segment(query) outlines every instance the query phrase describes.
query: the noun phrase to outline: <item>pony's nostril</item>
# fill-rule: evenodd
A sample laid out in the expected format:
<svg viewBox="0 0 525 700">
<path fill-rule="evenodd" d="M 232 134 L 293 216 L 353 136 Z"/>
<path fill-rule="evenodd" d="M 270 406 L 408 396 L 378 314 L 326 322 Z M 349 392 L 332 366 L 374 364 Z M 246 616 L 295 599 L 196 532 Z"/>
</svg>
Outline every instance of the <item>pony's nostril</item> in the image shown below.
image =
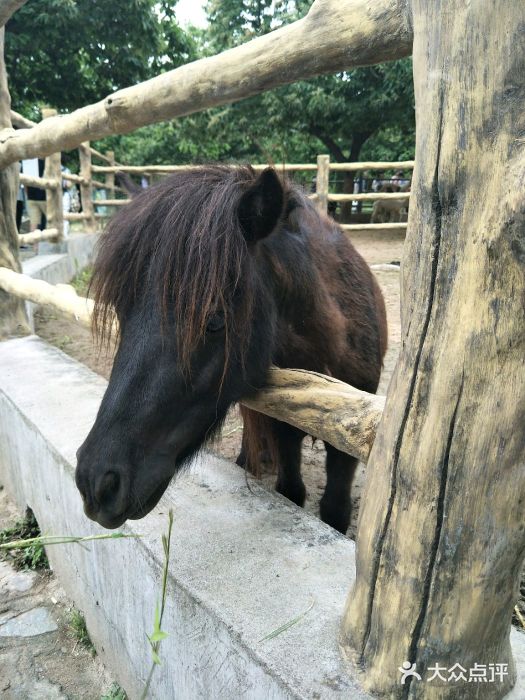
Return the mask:
<svg viewBox="0 0 525 700">
<path fill-rule="evenodd" d="M 102 476 L 97 485 L 95 492 L 95 498 L 99 505 L 107 505 L 115 499 L 119 491 L 120 483 L 120 478 L 117 472 L 109 471 Z"/>
</svg>

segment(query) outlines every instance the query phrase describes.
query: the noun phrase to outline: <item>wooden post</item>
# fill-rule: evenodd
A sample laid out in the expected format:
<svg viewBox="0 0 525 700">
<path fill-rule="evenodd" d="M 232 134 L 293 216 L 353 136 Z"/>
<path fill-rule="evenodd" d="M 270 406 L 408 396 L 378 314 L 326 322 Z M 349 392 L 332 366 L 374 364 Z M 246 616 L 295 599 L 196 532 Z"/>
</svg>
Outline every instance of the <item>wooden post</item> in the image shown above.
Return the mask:
<svg viewBox="0 0 525 700">
<path fill-rule="evenodd" d="M 63 223 L 63 200 L 62 181 L 61 158 L 61 153 L 59 152 L 46 157 L 45 162 L 44 178 L 50 179 L 58 181 L 58 187 L 51 189 L 46 189 L 46 228 L 52 228 L 58 230 L 57 242 L 62 241 L 64 228 Z M 42 119 L 50 118 L 57 115 L 57 109 L 42 108 Z"/>
<path fill-rule="evenodd" d="M 343 629 L 347 650 L 353 654 L 367 689 L 383 697 L 434 700 L 503 698 L 516 680 L 509 641 L 512 609 L 518 597 L 518 582 L 525 550 L 524 504 L 525 496 L 525 156 L 523 96 L 525 92 L 525 3 L 412 0 L 417 134 L 416 169 L 402 272 L 402 339 L 400 359 L 389 387 L 386 407 L 369 460 L 357 540 L 357 581 L 349 596 Z M 400 669 L 405 661 L 421 675 L 421 681 L 410 675 L 402 685 Z M 468 682 L 475 667 L 486 672 L 486 683 Z M 450 670 L 458 663 L 465 671 L 455 668 L 458 679 L 450 678 Z"/>
<path fill-rule="evenodd" d="M 107 193 L 106 194 L 106 199 L 115 199 L 115 176 L 114 171 L 110 173 L 106 173 L 105 180 Z M 106 151 L 105 155 L 108 159 L 111 166 L 115 166 L 115 158 L 114 151 Z"/>
<path fill-rule="evenodd" d="M 329 177 L 330 169 L 330 155 L 318 155 L 317 160 L 316 193 L 317 197 L 316 204 L 320 211 L 326 214 L 328 211 Z"/>
<path fill-rule="evenodd" d="M 22 271 L 19 259 L 19 242 L 16 224 L 16 204 L 19 182 L 19 163 L 15 162 L 0 170 L 0 266 L 5 267 L 17 272 Z M 17 298 L 0 289 L 0 339 L 4 339 L 12 335 L 28 334 L 29 328 L 23 300 Z M 10 110 L 11 102 L 8 88 L 4 57 L 4 27 L 0 31 L 0 129 L 11 130 Z"/>
<path fill-rule="evenodd" d="M 96 219 L 94 213 L 93 195 L 92 174 L 92 166 L 90 146 L 89 142 L 84 142 L 79 146 L 80 175 L 84 180 L 80 187 L 81 191 L 81 197 L 82 211 L 85 217 L 85 227 L 87 232 L 94 232 L 96 229 Z"/>
</svg>

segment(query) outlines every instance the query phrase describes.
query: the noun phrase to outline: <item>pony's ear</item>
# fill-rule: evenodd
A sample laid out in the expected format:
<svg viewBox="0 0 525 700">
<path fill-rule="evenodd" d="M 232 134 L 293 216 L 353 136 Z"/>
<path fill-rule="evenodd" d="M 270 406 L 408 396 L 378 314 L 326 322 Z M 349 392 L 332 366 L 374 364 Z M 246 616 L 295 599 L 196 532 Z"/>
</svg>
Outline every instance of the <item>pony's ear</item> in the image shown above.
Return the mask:
<svg viewBox="0 0 525 700">
<path fill-rule="evenodd" d="M 243 195 L 239 204 L 238 215 L 245 238 L 249 244 L 253 244 L 269 235 L 276 227 L 283 213 L 285 198 L 283 186 L 275 170 L 267 167 L 261 174 L 254 183 Z"/>
</svg>

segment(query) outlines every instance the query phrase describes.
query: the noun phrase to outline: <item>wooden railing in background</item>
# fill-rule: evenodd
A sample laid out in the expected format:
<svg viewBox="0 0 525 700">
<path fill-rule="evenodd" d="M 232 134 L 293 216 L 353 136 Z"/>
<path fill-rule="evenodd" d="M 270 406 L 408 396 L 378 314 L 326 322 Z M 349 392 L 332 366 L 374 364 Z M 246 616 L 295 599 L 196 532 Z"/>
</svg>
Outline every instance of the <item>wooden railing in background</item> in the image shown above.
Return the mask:
<svg viewBox="0 0 525 700">
<path fill-rule="evenodd" d="M 20 180 L 23 185 L 45 188 L 48 213 L 48 229 L 24 234 L 21 242 L 45 240 L 63 240 L 63 221 L 82 221 L 86 232 L 97 231 L 97 220 L 109 218 L 108 210 L 126 205 L 129 201 L 126 190 L 114 183 L 117 172 L 143 176 L 160 176 L 201 167 L 197 165 L 153 165 L 133 166 L 116 163 L 114 151 L 103 153 L 92 147 L 88 141 L 79 146 L 80 174 L 61 173 L 59 153 L 46 157 L 45 178 L 31 178 L 22 174 Z M 414 160 L 385 162 L 381 161 L 370 161 L 347 163 L 332 163 L 329 155 L 319 155 L 316 163 L 277 163 L 272 166 L 280 172 L 315 172 L 315 191 L 310 195 L 321 212 L 328 213 L 329 203 L 366 202 L 396 200 L 410 202 L 410 192 L 364 192 L 340 194 L 330 192 L 330 172 L 348 172 L 413 170 L 415 164 Z M 62 213 L 62 179 L 80 185 L 82 211 Z M 406 232 L 407 222 L 388 222 L 384 223 L 365 223 L 341 224 L 343 229 L 350 232 L 362 231 L 377 232 L 385 231 L 396 232 Z M 12 122 L 19 128 L 32 128 L 36 124 L 11 111 Z M 43 117 L 52 116 L 57 113 L 52 110 L 43 110 Z M 269 166 L 265 164 L 254 164 L 253 168 L 259 171 Z M 104 198 L 96 198 L 97 191 L 106 193 Z M 103 165 L 93 163 L 93 158 L 102 161 Z"/>
<path fill-rule="evenodd" d="M 275 169 L 282 172 L 316 172 L 316 190 L 311 196 L 320 210 L 326 213 L 330 202 L 344 203 L 365 201 L 370 202 L 385 200 L 410 201 L 410 192 L 367 192 L 347 194 L 330 193 L 330 172 L 351 172 L 401 170 L 413 170 L 415 164 L 414 160 L 389 162 L 373 161 L 346 163 L 332 163 L 328 155 L 319 155 L 316 163 L 301 164 L 281 163 L 274 164 Z M 135 175 L 164 175 L 200 167 L 196 165 L 162 165 L 128 166 L 114 165 L 92 165 L 91 169 L 92 173 L 113 177 L 119 172 Z M 407 222 L 392 222 L 394 223 L 342 224 L 343 229 L 349 231 L 395 231 L 404 232 L 407 226 Z M 108 198 L 95 200 L 95 207 L 116 207 L 123 206 L 129 202 L 129 198 L 116 198 L 114 192 L 114 180 L 112 190 L 107 186 L 109 194 Z M 257 171 L 269 167 L 265 164 L 256 164 L 251 166 Z M 108 214 L 98 212 L 94 215 L 98 218 L 107 218 Z M 122 192 L 122 188 L 117 188 Z"/>
</svg>

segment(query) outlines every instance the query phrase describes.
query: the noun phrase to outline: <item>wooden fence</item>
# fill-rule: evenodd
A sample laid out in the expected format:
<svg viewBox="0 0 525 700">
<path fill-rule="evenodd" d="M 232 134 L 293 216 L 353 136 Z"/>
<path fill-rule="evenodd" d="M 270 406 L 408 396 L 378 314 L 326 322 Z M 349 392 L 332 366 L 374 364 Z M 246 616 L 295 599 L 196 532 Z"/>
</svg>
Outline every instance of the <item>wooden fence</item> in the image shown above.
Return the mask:
<svg viewBox="0 0 525 700">
<path fill-rule="evenodd" d="M 20 181 L 24 186 L 38 187 L 46 190 L 46 196 L 48 227 L 42 231 L 34 231 L 19 236 L 21 245 L 43 241 L 60 241 L 63 237 L 63 221 L 82 221 L 85 232 L 94 232 L 97 228 L 97 220 L 108 218 L 110 214 L 102 209 L 114 209 L 130 202 L 127 191 L 115 183 L 115 175 L 119 172 L 143 176 L 160 176 L 200 167 L 196 165 L 153 165 L 137 166 L 123 165 L 117 162 L 113 150 L 103 153 L 92 147 L 88 141 L 79 146 L 80 174 L 62 173 L 60 153 L 47 156 L 44 177 L 36 178 L 21 174 Z M 413 170 L 415 161 L 334 163 L 328 155 L 319 155 L 316 163 L 302 163 L 298 164 L 278 163 L 273 166 L 282 173 L 307 172 L 315 173 L 315 191 L 310 195 L 320 210 L 327 213 L 330 201 L 336 203 L 393 200 L 409 202 L 411 192 L 363 192 L 348 194 L 330 193 L 330 172 L 348 172 L 361 173 L 366 171 Z M 82 212 L 62 212 L 61 184 L 63 180 L 79 185 L 82 205 Z M 405 233 L 407 222 L 382 223 L 370 223 L 340 224 L 345 231 L 391 231 Z M 32 128 L 36 124 L 12 112 L 13 122 L 20 128 Z M 45 118 L 56 115 L 55 110 L 43 110 Z M 251 166 L 257 171 L 269 167 L 264 163 Z M 101 198 L 97 197 L 97 192 L 104 192 L 105 196 Z"/>
<path fill-rule="evenodd" d="M 299 164 L 279 163 L 274 165 L 276 170 L 287 173 L 302 172 L 315 172 L 315 191 L 311 196 L 321 211 L 327 212 L 330 202 L 338 203 L 388 200 L 409 201 L 411 192 L 367 192 L 347 194 L 330 193 L 330 172 L 350 172 L 361 173 L 366 171 L 413 170 L 415 164 L 414 160 L 408 161 L 384 162 L 378 161 L 346 163 L 333 163 L 328 155 L 319 155 L 316 163 L 303 163 Z M 165 175 L 198 167 L 190 165 L 164 165 L 124 166 L 109 162 L 109 157 L 91 149 L 91 153 L 107 161 L 106 165 L 91 164 L 92 175 L 105 175 L 106 179 L 113 178 L 117 172 L 143 176 L 150 175 Z M 349 231 L 391 231 L 406 232 L 407 222 L 395 222 L 393 223 L 367 224 L 360 223 L 352 224 L 341 224 L 343 229 Z M 113 179 L 110 185 L 104 185 L 110 195 L 106 199 L 95 199 L 95 207 L 118 207 L 127 204 L 130 200 L 126 198 L 115 198 L 115 187 Z M 265 164 L 256 164 L 252 166 L 256 171 L 269 167 Z M 107 213 L 97 212 L 95 218 L 105 218 Z M 100 187 L 100 181 L 92 179 L 93 183 Z M 122 188 L 117 188 L 122 192 Z"/>
<path fill-rule="evenodd" d="M 512 606 L 516 599 L 525 546 L 523 522 L 523 409 L 525 394 L 523 314 L 524 285 L 522 240 L 523 216 L 523 111 L 520 104 L 525 70 L 522 50 L 525 3 L 478 3 L 390 0 L 315 0 L 304 18 L 215 56 L 206 57 L 122 90 L 66 115 L 14 132 L 6 115 L 9 100 L 4 64 L 0 64 L 0 168 L 4 168 L 1 203 L 10 211 L 15 169 L 6 167 L 21 159 L 47 155 L 143 126 L 234 102 L 286 84 L 414 54 L 415 110 L 418 118 L 415 187 L 418 202 L 412 209 L 402 280 L 403 343 L 370 459 L 359 519 L 355 585 L 349 595 L 339 641 L 348 661 L 354 661 L 366 690 L 379 696 L 449 700 L 483 697 L 499 700 L 511 690 L 517 676 L 509 639 Z M 500 682 L 477 685 L 471 677 L 429 675 L 431 668 L 478 670 L 496 666 L 506 670 Z M 4 336 L 20 330 L 23 308 L 11 294 L 0 293 L 0 321 Z M 18 262 L 5 252 L 3 259 L 9 268 Z M 400 682 L 400 664 L 410 669 Z M 524 697 L 519 687 L 512 697 Z"/>
</svg>

